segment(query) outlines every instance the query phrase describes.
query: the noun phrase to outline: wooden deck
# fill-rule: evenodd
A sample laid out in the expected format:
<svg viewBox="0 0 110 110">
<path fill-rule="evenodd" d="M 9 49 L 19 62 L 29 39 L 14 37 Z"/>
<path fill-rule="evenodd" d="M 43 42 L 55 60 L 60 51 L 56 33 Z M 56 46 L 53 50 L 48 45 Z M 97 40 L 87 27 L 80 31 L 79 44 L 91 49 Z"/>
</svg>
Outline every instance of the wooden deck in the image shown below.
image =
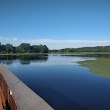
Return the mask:
<svg viewBox="0 0 110 110">
<path fill-rule="evenodd" d="M 11 110 L 55 110 L 39 96 L 35 93 L 20 80 L 11 72 L 7 69 L 4 65 L 0 64 L 0 88 L 1 86 L 0 91 L 0 110 L 5 110 L 2 108 L 6 108 L 6 103 L 7 101 L 10 106 Z"/>
</svg>

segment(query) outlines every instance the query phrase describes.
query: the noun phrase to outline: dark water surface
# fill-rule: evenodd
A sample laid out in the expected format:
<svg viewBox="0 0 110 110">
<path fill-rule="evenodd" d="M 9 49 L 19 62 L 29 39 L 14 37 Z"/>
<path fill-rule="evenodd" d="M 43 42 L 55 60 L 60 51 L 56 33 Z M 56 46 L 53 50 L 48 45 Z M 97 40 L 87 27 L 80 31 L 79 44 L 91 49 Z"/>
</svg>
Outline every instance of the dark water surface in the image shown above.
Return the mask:
<svg viewBox="0 0 110 110">
<path fill-rule="evenodd" d="M 101 76 L 97 76 L 97 75 L 89 71 L 89 69 L 81 66 L 76 63 L 77 61 L 90 60 L 95 59 L 100 57 L 105 58 L 105 57 L 110 58 L 110 56 L 108 55 L 59 55 L 50 54 L 48 55 L 43 55 L 23 56 L 0 56 L 0 59 L 1 63 L 6 64 L 9 69 L 19 78 L 28 86 L 40 96 L 47 102 L 56 110 L 110 110 L 110 78 L 105 77 Z"/>
</svg>

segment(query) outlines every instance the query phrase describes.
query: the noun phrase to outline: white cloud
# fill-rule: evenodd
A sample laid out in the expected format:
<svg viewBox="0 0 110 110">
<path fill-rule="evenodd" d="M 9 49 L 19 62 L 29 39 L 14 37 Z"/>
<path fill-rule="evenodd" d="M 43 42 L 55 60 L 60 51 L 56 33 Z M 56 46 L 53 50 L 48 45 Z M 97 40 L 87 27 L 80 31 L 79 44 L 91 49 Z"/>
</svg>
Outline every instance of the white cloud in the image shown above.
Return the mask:
<svg viewBox="0 0 110 110">
<path fill-rule="evenodd" d="M 61 40 L 47 39 L 28 39 L 26 40 L 22 39 L 22 41 L 32 43 L 110 43 L 110 40 Z"/>
<path fill-rule="evenodd" d="M 0 42 L 3 44 L 7 44 L 8 43 L 12 44 L 17 45 L 20 43 L 20 39 L 16 37 L 0 37 Z"/>
<path fill-rule="evenodd" d="M 3 44 L 10 43 L 16 46 L 16 45 L 20 45 L 19 44 L 24 42 L 25 43 L 30 43 L 32 45 L 37 45 L 41 44 L 46 45 L 51 49 L 55 49 L 68 48 L 84 47 L 87 46 L 103 46 L 110 45 L 110 40 L 72 40 L 74 39 L 70 40 L 63 40 L 49 39 L 31 39 L 33 38 L 27 39 L 22 39 L 15 37 L 0 37 L 0 42 Z"/>
<path fill-rule="evenodd" d="M 84 47 L 87 46 L 103 46 L 110 45 L 110 40 L 62 40 L 48 39 L 31 39 L 29 40 L 28 38 L 27 40 L 23 40 L 23 42 L 26 42 L 32 44 L 43 44 L 47 45 L 50 49 L 54 49 L 69 48 Z"/>
<path fill-rule="evenodd" d="M 19 39 L 15 37 L 16 38 L 12 38 L 13 41 L 17 41 Z"/>
<path fill-rule="evenodd" d="M 2 38 L 4 37 L 0 37 L 0 40 L 4 39 Z"/>
</svg>

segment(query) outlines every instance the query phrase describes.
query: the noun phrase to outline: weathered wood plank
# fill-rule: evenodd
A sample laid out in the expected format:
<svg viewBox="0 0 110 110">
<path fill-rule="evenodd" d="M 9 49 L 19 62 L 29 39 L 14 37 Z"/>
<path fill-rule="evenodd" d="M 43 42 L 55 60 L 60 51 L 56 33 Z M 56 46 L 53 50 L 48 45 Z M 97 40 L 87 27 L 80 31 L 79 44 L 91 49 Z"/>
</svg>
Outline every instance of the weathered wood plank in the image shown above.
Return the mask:
<svg viewBox="0 0 110 110">
<path fill-rule="evenodd" d="M 2 101 L 0 96 L 0 110 L 3 110 Z"/>
</svg>

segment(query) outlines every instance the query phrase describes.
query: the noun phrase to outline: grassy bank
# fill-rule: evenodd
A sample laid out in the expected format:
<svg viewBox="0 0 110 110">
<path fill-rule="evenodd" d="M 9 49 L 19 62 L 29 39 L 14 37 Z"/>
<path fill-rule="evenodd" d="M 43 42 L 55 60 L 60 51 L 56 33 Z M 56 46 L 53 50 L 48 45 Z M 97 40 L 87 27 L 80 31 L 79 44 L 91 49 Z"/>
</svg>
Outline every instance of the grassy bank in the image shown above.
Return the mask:
<svg viewBox="0 0 110 110">
<path fill-rule="evenodd" d="M 83 61 L 77 62 L 80 64 L 85 67 L 88 67 L 90 71 L 98 75 L 109 77 L 110 77 L 110 59 L 108 58 L 104 58 L 104 59 L 90 60 Z"/>
</svg>

